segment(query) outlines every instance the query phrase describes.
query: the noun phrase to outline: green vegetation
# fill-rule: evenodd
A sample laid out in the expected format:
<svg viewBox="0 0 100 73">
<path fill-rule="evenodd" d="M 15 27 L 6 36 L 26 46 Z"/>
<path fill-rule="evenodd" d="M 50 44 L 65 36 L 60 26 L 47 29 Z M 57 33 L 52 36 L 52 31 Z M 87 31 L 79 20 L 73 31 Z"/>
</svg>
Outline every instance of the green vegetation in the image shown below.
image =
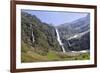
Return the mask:
<svg viewBox="0 0 100 73">
<path fill-rule="evenodd" d="M 54 27 L 42 22 L 35 16 L 33 16 L 27 13 L 23 12 L 21 14 L 21 40 L 23 45 L 22 45 L 22 49 L 23 51 L 23 46 L 24 45 L 25 51 L 29 50 L 31 50 L 27 48 L 33 48 L 34 48 L 34 52 L 35 52 L 42 55 L 46 55 L 49 50 L 60 51 L 61 51 L 61 47 L 60 47 L 58 42 L 56 38 L 56 34 L 55 29 Z M 33 39 L 32 34 L 33 32 L 34 36 L 35 42 L 32 41 L 32 37 Z M 28 47 L 26 47 L 26 44 L 28 46 Z M 30 45 L 32 47 L 29 47 Z M 23 43 L 23 42 L 25 43 L 23 44 Z"/>
<path fill-rule="evenodd" d="M 60 52 L 52 51 L 51 50 L 46 53 L 48 54 L 43 55 L 45 54 L 40 54 L 34 51 L 34 47 L 33 49 L 32 47 L 27 45 L 24 43 L 22 43 L 22 48 L 21 52 L 22 50 L 21 57 L 21 61 L 24 62 L 37 62 L 50 61 L 63 61 L 76 60 L 89 60 L 90 58 L 90 54 L 88 53 L 82 53 L 78 54 L 80 53 L 73 55 L 69 52 L 64 53 Z M 29 47 L 30 47 L 30 48 L 29 49 Z"/>
<path fill-rule="evenodd" d="M 74 53 L 76 54 L 69 52 L 63 53 L 61 52 L 61 48 L 56 38 L 57 38 L 56 34 L 55 29 L 52 25 L 49 25 L 40 21 L 36 16 L 33 16 L 27 13 L 23 12 L 21 14 L 21 62 L 35 62 L 50 61 L 62 61 L 67 60 L 65 61 L 72 60 L 86 60 L 90 59 L 90 54 L 88 53 Z M 33 39 L 32 33 L 33 33 L 35 41 L 33 43 L 32 37 Z"/>
</svg>

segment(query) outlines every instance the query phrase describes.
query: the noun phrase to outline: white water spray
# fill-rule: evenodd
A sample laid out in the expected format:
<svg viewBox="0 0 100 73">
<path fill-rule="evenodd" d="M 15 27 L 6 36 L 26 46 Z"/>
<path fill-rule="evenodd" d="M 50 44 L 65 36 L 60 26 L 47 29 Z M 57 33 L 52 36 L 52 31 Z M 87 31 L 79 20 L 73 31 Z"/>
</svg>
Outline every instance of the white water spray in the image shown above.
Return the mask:
<svg viewBox="0 0 100 73">
<path fill-rule="evenodd" d="M 63 52 L 67 52 L 66 51 L 60 38 L 59 32 L 57 28 L 55 28 L 57 36 L 57 39 L 61 47 Z"/>
<path fill-rule="evenodd" d="M 33 31 L 32 32 L 32 42 L 34 42 L 35 41 Z"/>
</svg>

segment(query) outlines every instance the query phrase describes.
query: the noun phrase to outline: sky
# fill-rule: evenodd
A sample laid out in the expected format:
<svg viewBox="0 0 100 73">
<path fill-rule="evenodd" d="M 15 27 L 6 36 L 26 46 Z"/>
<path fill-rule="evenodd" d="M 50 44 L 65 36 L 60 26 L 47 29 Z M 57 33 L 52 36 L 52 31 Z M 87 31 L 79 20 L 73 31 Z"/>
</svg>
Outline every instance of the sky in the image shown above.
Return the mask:
<svg viewBox="0 0 100 73">
<path fill-rule="evenodd" d="M 28 10 L 22 9 L 22 11 L 26 12 L 32 15 L 34 15 L 38 18 L 43 22 L 57 26 L 58 25 L 66 23 L 69 23 L 83 17 L 87 16 L 88 13 L 84 13 L 74 12 L 60 11 L 45 11 L 41 10 L 43 11 L 35 10 Z"/>
</svg>

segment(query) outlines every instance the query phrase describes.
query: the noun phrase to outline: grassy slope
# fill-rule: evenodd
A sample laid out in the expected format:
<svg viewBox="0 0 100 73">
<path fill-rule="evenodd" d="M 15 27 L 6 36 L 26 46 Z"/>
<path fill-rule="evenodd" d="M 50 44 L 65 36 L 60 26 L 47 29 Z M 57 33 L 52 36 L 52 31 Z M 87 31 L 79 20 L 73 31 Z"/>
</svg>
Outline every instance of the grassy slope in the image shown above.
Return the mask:
<svg viewBox="0 0 100 73">
<path fill-rule="evenodd" d="M 49 51 L 46 55 L 41 55 L 35 52 L 34 53 L 34 48 L 30 46 L 26 45 L 28 44 L 22 43 L 22 48 L 21 52 L 22 50 L 21 57 L 21 61 L 24 62 L 37 62 L 50 61 L 62 61 L 66 60 L 64 61 L 73 60 L 89 60 L 90 58 L 90 57 L 89 53 L 85 53 L 76 55 L 71 55 L 67 53 L 66 54 L 58 52 L 53 51 Z"/>
<path fill-rule="evenodd" d="M 56 38 L 55 29 L 51 26 L 45 23 L 43 23 L 35 16 L 33 16 L 29 14 L 22 12 L 21 15 L 21 40 L 22 44 L 21 45 L 21 61 L 24 62 L 32 62 L 47 61 L 54 61 L 69 60 L 84 60 L 89 59 L 89 53 L 86 53 L 74 56 L 69 53 L 66 53 L 66 54 L 59 52 L 61 51 L 61 47 L 60 47 L 58 42 Z M 31 37 L 32 32 L 33 32 L 35 36 L 35 41 L 33 45 L 31 38 L 32 40 L 32 35 Z M 35 47 L 32 47 L 33 46 Z"/>
</svg>

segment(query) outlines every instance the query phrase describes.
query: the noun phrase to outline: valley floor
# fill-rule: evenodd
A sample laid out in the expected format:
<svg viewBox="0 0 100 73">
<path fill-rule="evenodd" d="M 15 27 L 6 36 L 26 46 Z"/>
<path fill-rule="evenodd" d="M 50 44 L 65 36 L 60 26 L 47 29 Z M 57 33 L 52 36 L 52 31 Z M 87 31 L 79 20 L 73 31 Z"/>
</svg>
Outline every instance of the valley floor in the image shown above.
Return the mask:
<svg viewBox="0 0 100 73">
<path fill-rule="evenodd" d="M 48 54 L 44 56 L 32 51 L 27 51 L 29 52 L 24 53 L 26 52 L 22 52 L 21 57 L 21 62 L 40 62 L 53 61 L 64 61 L 77 60 L 89 60 L 90 58 L 90 53 L 88 52 L 84 53 L 76 52 L 65 52 L 67 53 L 60 52 L 50 51 L 47 53 Z"/>
</svg>

